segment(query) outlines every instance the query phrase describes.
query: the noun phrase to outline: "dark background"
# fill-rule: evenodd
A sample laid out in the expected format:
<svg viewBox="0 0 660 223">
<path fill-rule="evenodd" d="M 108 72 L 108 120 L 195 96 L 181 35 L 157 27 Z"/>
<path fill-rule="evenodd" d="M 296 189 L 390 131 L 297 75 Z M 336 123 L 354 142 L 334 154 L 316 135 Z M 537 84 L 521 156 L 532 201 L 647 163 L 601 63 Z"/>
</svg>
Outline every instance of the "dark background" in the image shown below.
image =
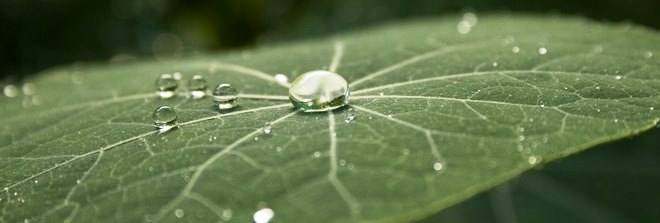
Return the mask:
<svg viewBox="0 0 660 223">
<path fill-rule="evenodd" d="M 248 47 L 262 43 L 312 37 L 391 21 L 423 16 L 438 16 L 470 10 L 482 13 L 506 11 L 510 12 L 566 14 L 584 16 L 598 20 L 618 22 L 632 22 L 656 28 L 660 27 L 660 0 L 560 0 L 548 1 L 510 0 L 303 0 L 203 0 L 199 1 L 183 0 L 0 0 L 0 82 L 17 82 L 23 77 L 49 67 L 80 61 L 98 61 L 117 60 L 135 57 L 152 57 L 156 55 L 177 56 L 199 52 Z"/>
<path fill-rule="evenodd" d="M 179 0 L 0 0 L 0 84 L 16 82 L 43 69 L 77 61 L 100 62 L 138 57 L 145 58 L 164 56 L 176 57 L 203 52 L 245 48 L 260 44 L 314 37 L 376 24 L 425 16 L 438 16 L 459 13 L 469 10 L 479 13 L 502 12 L 575 15 L 602 21 L 635 23 L 658 29 L 660 25 L 660 0 L 565 0 L 543 1 L 519 0 L 250 0 L 201 1 Z M 430 217 L 423 222 L 660 222 L 660 127 L 640 136 L 609 144 L 532 171 L 513 181 Z"/>
</svg>

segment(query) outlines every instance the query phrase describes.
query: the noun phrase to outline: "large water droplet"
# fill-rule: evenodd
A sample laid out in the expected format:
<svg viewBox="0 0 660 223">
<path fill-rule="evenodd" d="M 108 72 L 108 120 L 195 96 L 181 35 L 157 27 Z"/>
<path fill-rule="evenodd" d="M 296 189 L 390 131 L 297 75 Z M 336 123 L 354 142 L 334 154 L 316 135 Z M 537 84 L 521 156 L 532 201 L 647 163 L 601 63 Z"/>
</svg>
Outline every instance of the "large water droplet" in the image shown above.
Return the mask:
<svg viewBox="0 0 660 223">
<path fill-rule="evenodd" d="M 195 99 L 203 98 L 206 95 L 207 83 L 203 76 L 199 75 L 194 75 L 190 80 L 188 83 L 188 89 L 190 90 L 191 96 Z"/>
<path fill-rule="evenodd" d="M 213 98 L 213 100 L 217 106 L 220 110 L 226 110 L 231 109 L 235 107 L 238 95 L 237 90 L 234 88 L 229 84 L 219 84 L 214 90 L 212 94 Z"/>
<path fill-rule="evenodd" d="M 177 115 L 173 108 L 172 108 L 168 106 L 160 106 L 153 112 L 152 117 L 156 126 L 160 129 L 161 132 L 164 132 L 176 126 L 175 124 L 176 118 L 177 120 Z"/>
<path fill-rule="evenodd" d="M 268 223 L 274 216 L 274 212 L 272 209 L 268 208 L 264 208 L 255 212 L 253 216 L 253 219 L 255 223 Z"/>
<path fill-rule="evenodd" d="M 163 74 L 156 80 L 155 87 L 156 85 L 157 94 L 159 97 L 165 99 L 173 97 L 175 95 L 175 91 L 178 86 L 178 81 L 170 74 Z"/>
<path fill-rule="evenodd" d="M 337 74 L 329 71 L 320 70 L 304 73 L 293 81 L 289 90 L 289 97 L 293 105 L 297 108 L 307 112 L 313 112 L 333 110 L 348 104 L 348 100 L 350 93 L 348 88 L 348 84 L 344 78 Z"/>
</svg>

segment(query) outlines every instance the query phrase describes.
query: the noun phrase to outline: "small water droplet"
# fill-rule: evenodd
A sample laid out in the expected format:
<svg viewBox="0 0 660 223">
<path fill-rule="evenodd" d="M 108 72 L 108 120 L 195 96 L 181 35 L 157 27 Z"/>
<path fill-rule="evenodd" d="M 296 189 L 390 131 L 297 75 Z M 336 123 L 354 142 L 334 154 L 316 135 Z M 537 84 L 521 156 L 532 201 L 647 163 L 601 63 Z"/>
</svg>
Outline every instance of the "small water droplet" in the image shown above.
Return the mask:
<svg viewBox="0 0 660 223">
<path fill-rule="evenodd" d="M 224 221 L 227 221 L 231 220 L 233 213 L 234 212 L 230 209 L 224 209 L 221 214 L 221 216 Z"/>
<path fill-rule="evenodd" d="M 255 223 L 269 223 L 270 221 L 274 216 L 274 212 L 272 209 L 268 208 L 264 208 L 257 211 L 253 214 L 253 219 Z"/>
<path fill-rule="evenodd" d="M 192 97 L 195 99 L 203 98 L 206 95 L 207 83 L 204 77 L 200 75 L 195 75 L 189 80 L 188 84 L 188 88 Z"/>
<path fill-rule="evenodd" d="M 614 78 L 617 80 L 621 80 L 623 77 L 620 75 L 616 75 Z"/>
<path fill-rule="evenodd" d="M 36 88 L 34 84 L 30 83 L 26 83 L 22 85 L 22 90 L 25 95 L 31 95 L 35 94 L 35 88 Z"/>
<path fill-rule="evenodd" d="M 538 49 L 538 53 L 541 55 L 544 55 L 548 53 L 548 49 L 544 47 L 542 47 Z"/>
<path fill-rule="evenodd" d="M 5 87 L 4 85 L 3 91 L 4 95 L 11 98 L 11 97 L 15 97 L 17 96 L 19 92 L 17 87 L 14 85 L 6 85 Z"/>
<path fill-rule="evenodd" d="M 433 164 L 433 168 L 435 171 L 439 171 L 443 169 L 444 169 L 444 164 L 440 162 L 436 162 Z"/>
<path fill-rule="evenodd" d="M 519 142 L 520 141 L 524 141 L 525 140 L 525 136 L 521 135 L 519 136 L 518 137 Z"/>
<path fill-rule="evenodd" d="M 174 72 L 172 75 L 172 77 L 176 80 L 181 80 L 182 78 L 182 74 L 179 72 Z"/>
<path fill-rule="evenodd" d="M 275 74 L 274 78 L 276 82 L 277 82 L 283 85 L 289 85 L 289 81 L 287 76 L 283 74 Z"/>
<path fill-rule="evenodd" d="M 347 163 L 347 161 L 343 159 L 339 160 L 339 165 L 341 166 L 345 166 Z"/>
<path fill-rule="evenodd" d="M 79 180 L 76 180 L 76 184 L 81 184 L 81 180 L 77 179 Z"/>
<path fill-rule="evenodd" d="M 601 109 L 597 109 L 596 111 L 599 112 L 601 112 Z"/>
<path fill-rule="evenodd" d="M 316 70 L 305 73 L 301 75 L 293 81 L 289 90 L 289 96 L 294 107 L 302 110 L 305 112 L 313 112 L 333 110 L 348 104 L 349 93 L 348 84 L 344 78 L 337 74 L 329 71 L 321 70 Z"/>
<path fill-rule="evenodd" d="M 462 21 L 465 21 L 472 26 L 475 26 L 478 22 L 478 18 L 476 14 L 472 12 L 465 12 L 462 17 Z"/>
<path fill-rule="evenodd" d="M 384 96 L 384 92 L 379 92 L 379 96 Z"/>
<path fill-rule="evenodd" d="M 175 216 L 178 218 L 182 218 L 184 215 L 185 214 L 183 210 L 181 209 L 176 209 L 174 212 Z"/>
<path fill-rule="evenodd" d="M 175 91 L 178 86 L 178 81 L 170 74 L 163 74 L 156 80 L 155 87 L 156 85 L 157 94 L 160 98 L 165 99 L 171 98 L 175 95 Z"/>
<path fill-rule="evenodd" d="M 543 108 L 546 106 L 543 104 L 541 104 L 540 107 Z"/>
<path fill-rule="evenodd" d="M 213 100 L 217 106 L 220 110 L 226 110 L 230 109 L 235 108 L 238 95 L 237 90 L 234 88 L 229 84 L 219 84 L 214 90 L 212 96 L 213 96 Z"/>
<path fill-rule="evenodd" d="M 493 62 L 492 65 L 493 67 L 497 67 L 499 64 L 497 62 Z"/>
<path fill-rule="evenodd" d="M 345 121 L 345 122 L 349 124 L 355 120 L 356 118 L 356 116 L 354 114 L 350 113 L 349 113 L 346 118 Z"/>
<path fill-rule="evenodd" d="M 644 53 L 644 57 L 648 59 L 648 58 L 652 58 L 654 54 L 653 53 L 652 51 L 647 51 L 645 52 Z"/>
<path fill-rule="evenodd" d="M 466 34 L 470 32 L 472 28 L 472 26 L 468 23 L 470 22 L 464 21 L 460 21 L 457 25 L 456 27 L 458 32 L 461 34 Z"/>
<path fill-rule="evenodd" d="M 257 137 L 256 135 L 254 138 L 254 141 L 258 141 L 259 139 L 258 135 Z"/>
<path fill-rule="evenodd" d="M 518 46 L 514 46 L 511 50 L 512 50 L 512 52 L 516 54 L 520 52 L 520 48 Z"/>
<path fill-rule="evenodd" d="M 177 120 L 177 115 L 173 108 L 172 108 L 168 106 L 160 106 L 153 112 L 152 117 L 153 120 L 157 128 L 159 128 L 161 132 L 164 132 L 169 130 L 176 126 L 175 124 L 176 118 Z"/>
<path fill-rule="evenodd" d="M 529 156 L 527 160 L 530 165 L 534 165 L 540 162 L 541 158 L 536 156 Z"/>
<path fill-rule="evenodd" d="M 620 122 L 619 121 L 619 120 L 615 118 L 614 121 L 616 123 Z"/>
<path fill-rule="evenodd" d="M 321 156 L 321 153 L 319 151 L 315 151 L 313 154 L 313 157 L 317 158 Z"/>
<path fill-rule="evenodd" d="M 654 109 L 654 107 L 650 107 L 649 110 L 653 111 Z"/>
<path fill-rule="evenodd" d="M 520 127 L 519 126 L 518 131 L 522 133 L 523 131 L 524 133 L 525 129 L 524 127 Z"/>
<path fill-rule="evenodd" d="M 600 90 L 601 89 L 600 86 L 596 86 L 595 88 L 596 90 Z"/>
<path fill-rule="evenodd" d="M 34 180 L 34 183 L 37 184 L 38 184 L 38 180 Z"/>
<path fill-rule="evenodd" d="M 263 129 L 263 133 L 266 134 L 270 134 L 272 131 L 272 126 L 270 122 L 266 122 L 264 125 Z"/>
</svg>

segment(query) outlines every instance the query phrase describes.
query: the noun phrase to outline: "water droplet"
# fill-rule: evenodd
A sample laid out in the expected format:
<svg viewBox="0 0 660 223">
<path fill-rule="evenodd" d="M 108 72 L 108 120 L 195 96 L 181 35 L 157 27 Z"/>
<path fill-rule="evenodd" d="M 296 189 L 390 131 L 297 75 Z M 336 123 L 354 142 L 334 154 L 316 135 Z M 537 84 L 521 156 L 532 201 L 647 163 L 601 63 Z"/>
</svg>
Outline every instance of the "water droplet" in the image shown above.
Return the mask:
<svg viewBox="0 0 660 223">
<path fill-rule="evenodd" d="M 272 209 L 268 208 L 264 208 L 257 211 L 253 214 L 253 219 L 255 223 L 269 223 L 270 221 L 274 216 L 274 212 Z"/>
<path fill-rule="evenodd" d="M 439 171 L 443 169 L 444 169 L 444 164 L 440 162 L 436 162 L 433 164 L 433 168 L 435 171 Z"/>
<path fill-rule="evenodd" d="M 254 141 L 258 141 L 259 139 L 258 135 L 257 137 L 256 135 L 254 138 Z"/>
<path fill-rule="evenodd" d="M 493 67 L 497 67 L 498 65 L 498 63 L 497 62 L 493 62 L 492 65 Z"/>
<path fill-rule="evenodd" d="M 221 216 L 224 221 L 227 221 L 231 220 L 233 213 L 234 212 L 230 209 L 224 209 L 221 214 Z"/>
<path fill-rule="evenodd" d="M 206 95 L 207 83 L 204 77 L 200 75 L 194 75 L 190 80 L 188 83 L 188 89 L 190 90 L 191 96 L 195 99 L 203 98 Z"/>
<path fill-rule="evenodd" d="M 178 81 L 170 74 L 163 74 L 156 80 L 155 87 L 156 85 L 157 94 L 159 97 L 165 99 L 173 97 L 175 95 L 175 91 L 178 86 Z"/>
<path fill-rule="evenodd" d="M 81 180 L 77 179 L 79 180 L 76 180 L 76 184 L 81 184 Z"/>
<path fill-rule="evenodd" d="M 185 214 L 183 210 L 181 209 L 176 209 L 174 213 L 177 218 L 182 218 L 184 215 Z"/>
<path fill-rule="evenodd" d="M 650 107 L 649 110 L 653 111 L 654 109 L 654 107 Z"/>
<path fill-rule="evenodd" d="M 620 75 L 616 75 L 614 78 L 617 80 L 621 80 L 623 77 Z"/>
<path fill-rule="evenodd" d="M 160 106 L 153 112 L 152 117 L 156 126 L 160 129 L 161 133 L 169 130 L 176 126 L 175 124 L 176 118 L 177 120 L 177 115 L 173 108 L 172 108 L 168 106 Z"/>
<path fill-rule="evenodd" d="M 645 52 L 644 53 L 644 57 L 648 59 L 648 58 L 652 58 L 654 54 L 653 53 L 652 51 L 647 51 Z"/>
<path fill-rule="evenodd" d="M 457 25 L 457 31 L 461 34 L 466 34 L 470 32 L 472 28 L 472 26 L 468 23 L 470 22 L 464 21 L 460 21 Z"/>
<path fill-rule="evenodd" d="M 313 157 L 317 158 L 321 156 L 321 153 L 317 151 L 316 150 L 313 154 Z"/>
<path fill-rule="evenodd" d="M 4 85 L 3 91 L 4 95 L 8 97 L 15 97 L 17 96 L 19 92 L 17 87 L 14 85 L 6 85 L 5 87 Z"/>
<path fill-rule="evenodd" d="M 182 79 L 182 74 L 179 72 L 174 72 L 172 75 L 175 80 L 177 80 L 177 81 Z"/>
<path fill-rule="evenodd" d="M 538 49 L 538 53 L 541 55 L 544 55 L 548 53 L 548 52 L 547 48 L 543 47 L 542 47 Z"/>
<path fill-rule="evenodd" d="M 600 90 L 600 86 L 596 86 L 595 88 L 596 90 Z"/>
<path fill-rule="evenodd" d="M 346 118 L 345 121 L 345 122 L 349 124 L 356 119 L 356 116 L 354 114 L 350 113 L 349 113 Z"/>
<path fill-rule="evenodd" d="M 525 136 L 521 135 L 519 136 L 518 137 L 519 142 L 520 141 L 524 141 L 525 140 Z"/>
<path fill-rule="evenodd" d="M 25 95 L 31 95 L 35 94 L 35 85 L 31 83 L 26 83 L 22 85 L 22 90 Z"/>
<path fill-rule="evenodd" d="M 349 93 L 348 84 L 344 78 L 337 74 L 329 71 L 320 70 L 304 73 L 293 81 L 289 90 L 289 96 L 293 105 L 297 108 L 307 112 L 313 112 L 333 110 L 348 104 Z"/>
<path fill-rule="evenodd" d="M 534 165 L 540 162 L 541 158 L 536 156 L 529 156 L 527 160 L 530 165 Z"/>
<path fill-rule="evenodd" d="M 345 166 L 347 163 L 347 161 L 343 159 L 339 160 L 339 165 L 341 166 Z"/>
<path fill-rule="evenodd" d="M 213 98 L 213 100 L 217 106 L 220 110 L 225 110 L 235 108 L 238 95 L 237 90 L 234 88 L 229 84 L 219 84 L 214 90 L 212 94 Z"/>
<path fill-rule="evenodd" d="M 264 125 L 263 129 L 263 133 L 266 134 L 270 134 L 272 131 L 272 126 L 270 122 L 266 122 Z"/>
<path fill-rule="evenodd" d="M 511 50 L 512 50 L 512 52 L 517 54 L 518 53 L 520 52 L 520 48 L 518 46 L 514 46 Z"/>
<path fill-rule="evenodd" d="M 619 121 L 619 120 L 615 118 L 614 121 L 616 123 L 620 122 Z"/>
<path fill-rule="evenodd" d="M 384 96 L 384 92 L 379 92 L 379 96 Z"/>
<path fill-rule="evenodd" d="M 601 112 L 601 109 L 597 109 L 596 111 L 599 112 Z"/>
<path fill-rule="evenodd" d="M 283 74 L 275 74 L 274 78 L 276 82 L 277 82 L 283 85 L 289 85 L 289 81 L 287 76 Z"/>
</svg>

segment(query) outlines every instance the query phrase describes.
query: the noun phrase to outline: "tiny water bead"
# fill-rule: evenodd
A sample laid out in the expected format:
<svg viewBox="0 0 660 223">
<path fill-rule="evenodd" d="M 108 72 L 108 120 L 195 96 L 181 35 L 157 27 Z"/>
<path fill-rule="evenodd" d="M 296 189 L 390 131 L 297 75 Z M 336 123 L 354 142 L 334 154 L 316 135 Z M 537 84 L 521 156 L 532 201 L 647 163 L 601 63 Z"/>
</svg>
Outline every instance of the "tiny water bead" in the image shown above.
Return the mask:
<svg viewBox="0 0 660 223">
<path fill-rule="evenodd" d="M 357 117 L 353 114 L 351 113 L 349 114 L 348 114 L 345 120 L 345 122 L 349 124 L 355 120 L 356 118 Z"/>
<path fill-rule="evenodd" d="M 272 218 L 273 218 L 275 213 L 274 212 L 272 209 L 268 208 L 264 208 L 257 211 L 253 214 L 253 219 L 255 223 L 269 223 Z"/>
<path fill-rule="evenodd" d="M 175 95 L 175 91 L 178 86 L 178 81 L 170 74 L 163 74 L 156 80 L 155 87 L 156 85 L 157 94 L 159 97 L 165 99 L 173 97 Z"/>
<path fill-rule="evenodd" d="M 542 47 L 538 49 L 538 53 L 541 55 L 544 55 L 548 53 L 548 49 L 544 47 Z"/>
<path fill-rule="evenodd" d="M 292 82 L 289 91 L 289 97 L 293 105 L 297 108 L 306 112 L 315 112 L 332 110 L 347 105 L 350 94 L 347 81 L 341 76 L 333 72 L 322 70 L 317 70 L 305 73 L 301 75 Z"/>
<path fill-rule="evenodd" d="M 288 77 L 286 75 L 282 74 L 275 74 L 274 79 L 279 83 L 283 85 L 288 85 L 289 83 Z"/>
<path fill-rule="evenodd" d="M 174 213 L 177 218 L 182 218 L 184 216 L 185 212 L 181 209 L 176 209 Z"/>
<path fill-rule="evenodd" d="M 221 110 L 226 110 L 231 109 L 235 107 L 238 96 L 237 90 L 234 88 L 229 84 L 220 84 L 213 90 L 212 94 L 213 100 L 218 108 Z"/>
<path fill-rule="evenodd" d="M 156 126 L 163 132 L 168 130 L 174 127 L 177 117 L 177 115 L 173 108 L 172 108 L 168 106 L 160 106 L 153 112 L 152 117 Z"/>
<path fill-rule="evenodd" d="M 270 134 L 272 131 L 272 126 L 270 122 L 266 122 L 264 125 L 263 129 L 263 133 L 266 134 Z"/>
<path fill-rule="evenodd" d="M 192 97 L 196 99 L 202 98 L 206 95 L 207 83 L 204 77 L 200 75 L 194 75 L 190 80 L 188 83 L 188 88 L 190 92 Z"/>
<path fill-rule="evenodd" d="M 512 49 L 512 52 L 517 54 L 518 53 L 520 52 L 520 48 L 518 46 L 514 46 Z"/>
<path fill-rule="evenodd" d="M 16 97 L 18 94 L 18 88 L 14 85 L 7 85 L 3 87 L 3 92 L 6 97 Z"/>
</svg>

